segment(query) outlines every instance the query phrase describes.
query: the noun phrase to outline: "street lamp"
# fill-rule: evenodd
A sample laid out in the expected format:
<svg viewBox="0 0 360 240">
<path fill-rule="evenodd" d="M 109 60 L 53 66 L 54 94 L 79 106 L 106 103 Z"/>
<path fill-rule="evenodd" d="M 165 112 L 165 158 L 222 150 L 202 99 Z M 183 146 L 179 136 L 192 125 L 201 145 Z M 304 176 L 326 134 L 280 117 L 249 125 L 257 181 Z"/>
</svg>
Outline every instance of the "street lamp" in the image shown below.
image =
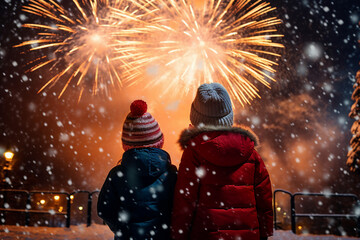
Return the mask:
<svg viewBox="0 0 360 240">
<path fill-rule="evenodd" d="M 13 158 L 14 154 L 14 153 L 10 151 L 6 151 L 4 154 L 4 156 L 7 162 L 11 162 Z"/>
<path fill-rule="evenodd" d="M 1 166 L 1 181 L 3 188 L 5 188 L 7 184 L 7 176 L 9 171 L 11 171 L 14 164 L 13 157 L 14 157 L 14 153 L 12 151 L 8 150 L 9 151 L 4 152 L 3 157 L 4 155 L 5 160 Z"/>
<path fill-rule="evenodd" d="M 5 153 L 4 151 L 5 162 L 3 168 L 4 171 L 11 171 L 13 166 L 13 161 L 14 153 L 10 151 L 6 151 Z"/>
</svg>

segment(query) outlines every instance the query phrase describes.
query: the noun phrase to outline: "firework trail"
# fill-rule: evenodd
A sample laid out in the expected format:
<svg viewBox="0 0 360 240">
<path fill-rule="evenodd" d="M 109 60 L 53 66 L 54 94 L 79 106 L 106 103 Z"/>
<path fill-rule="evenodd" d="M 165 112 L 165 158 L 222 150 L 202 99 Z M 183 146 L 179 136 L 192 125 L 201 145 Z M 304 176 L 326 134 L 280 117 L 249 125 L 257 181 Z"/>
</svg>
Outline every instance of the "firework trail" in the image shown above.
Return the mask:
<svg viewBox="0 0 360 240">
<path fill-rule="evenodd" d="M 37 30 L 38 34 L 36 39 L 24 42 L 14 47 L 31 46 L 30 51 L 37 51 L 47 49 L 51 52 L 31 62 L 32 66 L 30 71 L 34 71 L 47 66 L 53 75 L 39 91 L 40 92 L 46 88 L 54 85 L 63 79 L 65 83 L 59 95 L 59 99 L 70 84 L 75 84 L 80 87 L 79 101 L 84 90 L 91 86 L 91 91 L 94 95 L 100 92 L 108 93 L 109 87 L 120 86 L 127 73 L 134 75 L 133 68 L 124 56 L 135 49 L 131 40 L 137 34 L 142 31 L 145 22 L 140 20 L 155 11 L 151 1 L 145 0 L 139 1 L 127 0 L 81 0 L 72 0 L 71 13 L 53 0 L 30 0 L 29 4 L 23 7 L 23 11 L 39 16 L 47 23 L 41 24 L 30 23 L 22 26 Z M 116 9 L 115 14 L 109 14 L 111 8 Z M 111 34 L 116 27 L 116 34 Z"/>
<path fill-rule="evenodd" d="M 59 97 L 59 99 L 70 84 L 80 86 L 79 100 L 84 90 L 91 84 L 93 94 L 103 91 L 108 92 L 108 88 L 126 83 L 130 85 L 146 81 L 148 86 L 158 84 L 164 89 L 164 93 L 171 91 L 186 94 L 204 82 L 220 82 L 230 90 L 230 94 L 243 105 L 260 96 L 256 84 L 259 82 L 270 88 L 270 81 L 276 81 L 273 77 L 275 61 L 280 55 L 274 50 L 284 46 L 272 40 L 283 36 L 276 33 L 276 26 L 282 22 L 275 17 L 268 17 L 269 12 L 275 10 L 267 2 L 248 0 L 229 1 L 219 0 L 198 1 L 184 0 L 81 0 L 72 0 L 71 14 L 53 0 L 30 0 L 30 4 L 24 7 L 24 11 L 52 21 L 50 24 L 27 24 L 23 26 L 38 30 L 38 38 L 18 45 L 16 47 L 31 45 L 31 51 L 48 49 L 52 52 L 32 61 L 32 71 L 48 66 L 53 75 L 40 90 L 53 85 L 62 79 L 66 80 Z"/>
<path fill-rule="evenodd" d="M 168 20 L 158 14 L 161 11 L 159 7 L 156 3 L 157 0 L 131 0 L 131 3 L 136 6 L 135 10 L 131 12 L 122 10 L 117 6 L 113 6 L 108 9 L 110 9 L 107 20 L 108 25 L 111 29 L 110 34 L 115 38 L 121 38 L 121 40 L 115 41 L 113 46 L 114 54 L 114 61 L 118 60 L 123 61 L 125 60 L 132 65 L 127 69 L 126 76 L 122 81 L 126 83 L 135 83 L 139 82 L 139 78 L 142 78 L 143 66 L 149 62 L 148 53 L 153 50 L 153 45 L 149 43 L 149 39 L 152 44 L 153 42 L 153 38 L 159 33 L 159 29 L 162 29 L 161 24 Z M 123 26 L 123 21 L 127 22 L 131 22 L 131 25 L 127 28 Z M 127 37 L 125 40 L 123 36 Z"/>
<path fill-rule="evenodd" d="M 281 56 L 274 51 L 284 46 L 271 40 L 275 38 L 279 38 L 283 36 L 276 33 L 276 26 L 282 22 L 275 17 L 268 17 L 268 13 L 275 9 L 265 2 L 248 0 L 231 0 L 226 2 L 222 0 L 211 0 L 200 3 L 187 0 L 158 0 L 162 13 L 167 20 L 156 29 L 160 32 L 151 38 L 153 46 L 147 48 L 152 50 L 147 52 L 143 49 L 142 54 L 136 61 L 140 66 L 145 63 L 150 84 L 158 84 L 166 88 L 165 92 L 173 90 L 187 94 L 190 90 L 194 90 L 203 82 L 221 82 L 229 89 L 232 97 L 240 102 L 243 106 L 259 95 L 259 91 L 255 85 L 257 81 L 270 88 L 270 81 L 276 81 L 272 76 L 275 72 L 273 66 L 277 65 L 275 59 Z"/>
</svg>

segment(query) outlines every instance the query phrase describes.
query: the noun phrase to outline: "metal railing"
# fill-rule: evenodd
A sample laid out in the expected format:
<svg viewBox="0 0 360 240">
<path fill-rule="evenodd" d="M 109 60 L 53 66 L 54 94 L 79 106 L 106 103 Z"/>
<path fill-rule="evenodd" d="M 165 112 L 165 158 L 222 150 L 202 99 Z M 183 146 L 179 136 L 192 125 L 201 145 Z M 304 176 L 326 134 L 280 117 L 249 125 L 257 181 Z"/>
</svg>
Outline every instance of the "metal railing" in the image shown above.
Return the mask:
<svg viewBox="0 0 360 240">
<path fill-rule="evenodd" d="M 72 210 L 71 196 L 78 194 L 87 194 L 87 205 L 86 216 L 87 214 L 86 223 L 89 227 L 92 223 L 92 213 L 93 195 L 100 192 L 98 191 L 86 191 L 82 190 L 69 193 L 60 191 L 30 191 L 22 190 L 0 189 L 0 193 L 3 199 L 3 205 L 0 209 L 0 213 L 2 213 L 2 224 L 6 224 L 6 213 L 9 212 L 25 213 L 25 226 L 29 226 L 31 221 L 31 214 L 59 215 L 64 216 L 66 222 L 65 226 L 69 229 L 71 222 L 71 208 Z M 311 196 L 331 198 L 336 198 L 340 197 L 353 199 L 360 208 L 359 199 L 356 194 L 341 194 L 337 193 L 333 194 L 313 193 L 307 193 L 299 192 L 292 194 L 291 192 L 280 189 L 276 189 L 274 192 L 273 202 L 274 200 L 274 227 L 276 231 L 278 229 L 277 220 L 276 202 L 278 193 L 284 193 L 290 197 L 291 227 L 292 232 L 296 235 L 297 218 L 341 218 L 354 219 L 356 222 L 356 232 L 358 237 L 360 237 L 360 215 L 351 213 L 345 214 L 335 214 L 331 213 L 327 214 L 313 213 L 300 213 L 296 211 L 296 199 L 300 196 Z M 51 195 L 62 195 L 66 196 L 66 211 L 64 212 L 53 211 L 32 209 L 31 205 L 34 194 Z M 22 194 L 26 196 L 26 204 L 24 208 L 10 208 L 7 202 L 8 193 L 18 194 Z"/>
<path fill-rule="evenodd" d="M 355 194 L 339 193 L 331 193 L 327 194 L 321 193 L 312 193 L 298 192 L 293 194 L 288 191 L 280 189 L 276 189 L 274 192 L 274 199 L 273 197 L 274 205 L 273 203 L 274 211 L 274 227 L 276 231 L 278 229 L 277 220 L 276 201 L 276 197 L 277 193 L 282 193 L 286 194 L 290 196 L 290 200 L 291 222 L 291 229 L 294 234 L 296 234 L 296 227 L 297 221 L 296 223 L 297 218 L 334 218 L 336 219 L 341 218 L 354 219 L 356 222 L 356 231 L 357 237 L 360 237 L 360 214 L 354 214 L 350 213 L 346 214 L 337 214 L 329 213 L 325 214 L 315 213 L 298 213 L 296 210 L 296 198 L 299 196 L 311 196 L 331 198 L 336 198 L 340 197 L 353 199 L 356 205 L 360 206 L 359 198 Z"/>
<path fill-rule="evenodd" d="M 87 226 L 90 226 L 92 222 L 92 207 L 93 195 L 100 192 L 98 191 L 91 191 L 93 192 L 83 190 L 71 192 L 71 193 L 59 191 L 32 191 L 20 190 L 4 189 L 0 189 L 0 193 L 3 199 L 3 205 L 0 210 L 3 216 L 2 224 L 6 224 L 6 213 L 9 212 L 25 213 L 25 226 L 29 226 L 31 219 L 31 215 L 37 213 L 35 214 L 58 215 L 65 216 L 66 222 L 65 226 L 69 229 L 71 222 L 71 196 L 81 193 L 87 194 Z M 66 195 L 66 212 L 43 210 L 32 209 L 31 204 L 34 194 L 49 195 Z M 22 194 L 26 195 L 26 203 L 25 208 L 10 208 L 8 204 L 8 193 Z"/>
</svg>

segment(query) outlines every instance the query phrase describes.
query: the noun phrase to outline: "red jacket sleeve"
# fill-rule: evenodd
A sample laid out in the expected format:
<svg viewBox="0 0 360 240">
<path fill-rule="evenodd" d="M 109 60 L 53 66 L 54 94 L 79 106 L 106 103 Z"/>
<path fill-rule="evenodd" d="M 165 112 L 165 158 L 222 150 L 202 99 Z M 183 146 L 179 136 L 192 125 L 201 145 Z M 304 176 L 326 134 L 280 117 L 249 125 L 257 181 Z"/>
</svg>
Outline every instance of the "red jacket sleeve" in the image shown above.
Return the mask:
<svg viewBox="0 0 360 240">
<path fill-rule="evenodd" d="M 199 185 L 199 179 L 196 174 L 198 163 L 191 150 L 185 149 L 182 156 L 181 162 L 179 168 L 177 182 L 175 187 L 174 196 L 173 206 L 172 225 L 172 238 L 176 240 L 181 239 L 189 239 L 190 235 L 191 226 L 195 210 L 197 205 Z"/>
<path fill-rule="evenodd" d="M 271 184 L 268 172 L 263 161 L 258 153 L 254 149 L 255 158 L 256 162 L 255 167 L 255 195 L 257 212 L 259 224 L 260 236 L 262 237 L 273 236 L 273 218 L 272 197 L 272 193 Z"/>
</svg>

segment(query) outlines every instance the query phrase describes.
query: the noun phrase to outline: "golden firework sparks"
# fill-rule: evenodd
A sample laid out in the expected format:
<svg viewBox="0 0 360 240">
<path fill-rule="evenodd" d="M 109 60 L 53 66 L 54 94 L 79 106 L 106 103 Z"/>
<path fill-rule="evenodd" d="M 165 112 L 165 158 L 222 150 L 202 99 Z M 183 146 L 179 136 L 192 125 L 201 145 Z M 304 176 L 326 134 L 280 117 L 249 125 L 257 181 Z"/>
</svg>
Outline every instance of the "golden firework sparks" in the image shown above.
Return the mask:
<svg viewBox="0 0 360 240">
<path fill-rule="evenodd" d="M 72 0 L 71 12 L 52 0 L 30 0 L 29 4 L 23 7 L 23 11 L 39 16 L 46 21 L 50 20 L 51 23 L 44 24 L 30 23 L 24 25 L 24 27 L 35 29 L 39 32 L 36 39 L 24 42 L 14 47 L 31 46 L 30 51 L 50 49 L 50 53 L 31 62 L 33 66 L 29 71 L 34 71 L 47 66 L 53 74 L 39 92 L 63 79 L 65 83 L 59 95 L 61 97 L 69 85 L 73 83 L 80 87 L 79 101 L 84 90 L 91 86 L 92 94 L 96 94 L 100 91 L 108 93 L 108 87 L 121 86 L 126 72 L 132 69 L 125 56 L 126 52 L 134 49 L 133 44 L 129 38 L 141 30 L 141 28 L 132 26 L 140 22 L 142 17 L 151 12 L 151 1 L 115 0 Z M 117 9 L 118 13 L 116 19 L 109 18 L 109 8 Z M 117 34 L 111 34 L 115 25 Z M 123 51 L 116 50 L 115 46 Z"/>
<path fill-rule="evenodd" d="M 108 33 L 115 39 L 121 39 L 115 41 L 113 45 L 114 55 L 113 61 L 119 60 L 122 61 L 126 60 L 129 64 L 126 72 L 123 73 L 124 77 L 123 82 L 138 82 L 142 72 L 143 72 L 143 64 L 149 61 L 146 54 L 147 52 L 151 51 L 153 46 L 149 45 L 149 41 L 156 33 L 159 28 L 159 24 L 160 24 L 167 20 L 157 14 L 161 10 L 156 3 L 156 0 L 131 0 L 131 2 L 135 7 L 132 12 L 128 9 L 122 9 L 115 5 L 115 6 L 110 7 L 110 11 L 106 20 L 111 31 Z M 128 27 L 124 27 L 124 22 L 128 23 Z"/>
<path fill-rule="evenodd" d="M 272 75 L 276 72 L 273 67 L 276 63 L 274 59 L 281 56 L 274 50 L 284 46 L 273 41 L 274 38 L 279 38 L 283 36 L 276 33 L 276 26 L 282 22 L 275 17 L 269 17 L 268 13 L 275 9 L 267 2 L 248 0 L 232 0 L 228 1 L 218 0 L 200 1 L 178 0 L 158 0 L 159 5 L 167 20 L 157 26 L 158 34 L 151 36 L 152 46 L 148 52 L 144 49 L 135 61 L 140 66 L 147 67 L 148 75 L 154 75 L 149 84 L 159 84 L 165 87 L 165 92 L 176 89 L 187 94 L 191 90 L 195 90 L 201 83 L 210 82 L 221 82 L 229 89 L 232 97 L 240 102 L 243 106 L 256 97 L 260 97 L 258 89 L 255 85 L 256 80 L 270 88 L 270 81 L 275 81 Z"/>
<path fill-rule="evenodd" d="M 108 86 L 120 85 L 124 82 L 134 84 L 146 79 L 149 85 L 158 84 L 165 88 L 164 93 L 177 88 L 186 94 L 204 82 L 221 82 L 230 90 L 230 94 L 243 105 L 260 96 L 255 82 L 259 82 L 270 88 L 270 81 L 276 81 L 273 77 L 275 60 L 279 55 L 274 49 L 284 47 L 272 40 L 283 36 L 276 33 L 276 26 L 282 22 L 275 17 L 269 17 L 269 13 L 275 9 L 267 2 L 248 0 L 204 0 L 115 0 L 111 1 L 105 0 L 72 0 L 74 14 L 71 14 L 53 0 L 30 0 L 30 4 L 24 7 L 24 11 L 52 20 L 54 24 L 27 24 L 23 26 L 39 30 L 38 39 L 27 41 L 17 46 L 31 45 L 31 51 L 48 49 L 52 50 L 51 57 L 41 57 L 31 62 L 33 71 L 48 66 L 55 73 L 39 92 L 48 86 L 52 86 L 61 79 L 67 79 L 59 96 L 60 98 L 72 81 L 81 87 L 79 99 L 88 85 L 92 84 L 92 93 L 96 94 L 100 90 L 108 91 Z M 147 79 L 141 74 L 145 69 L 147 74 Z"/>
</svg>

